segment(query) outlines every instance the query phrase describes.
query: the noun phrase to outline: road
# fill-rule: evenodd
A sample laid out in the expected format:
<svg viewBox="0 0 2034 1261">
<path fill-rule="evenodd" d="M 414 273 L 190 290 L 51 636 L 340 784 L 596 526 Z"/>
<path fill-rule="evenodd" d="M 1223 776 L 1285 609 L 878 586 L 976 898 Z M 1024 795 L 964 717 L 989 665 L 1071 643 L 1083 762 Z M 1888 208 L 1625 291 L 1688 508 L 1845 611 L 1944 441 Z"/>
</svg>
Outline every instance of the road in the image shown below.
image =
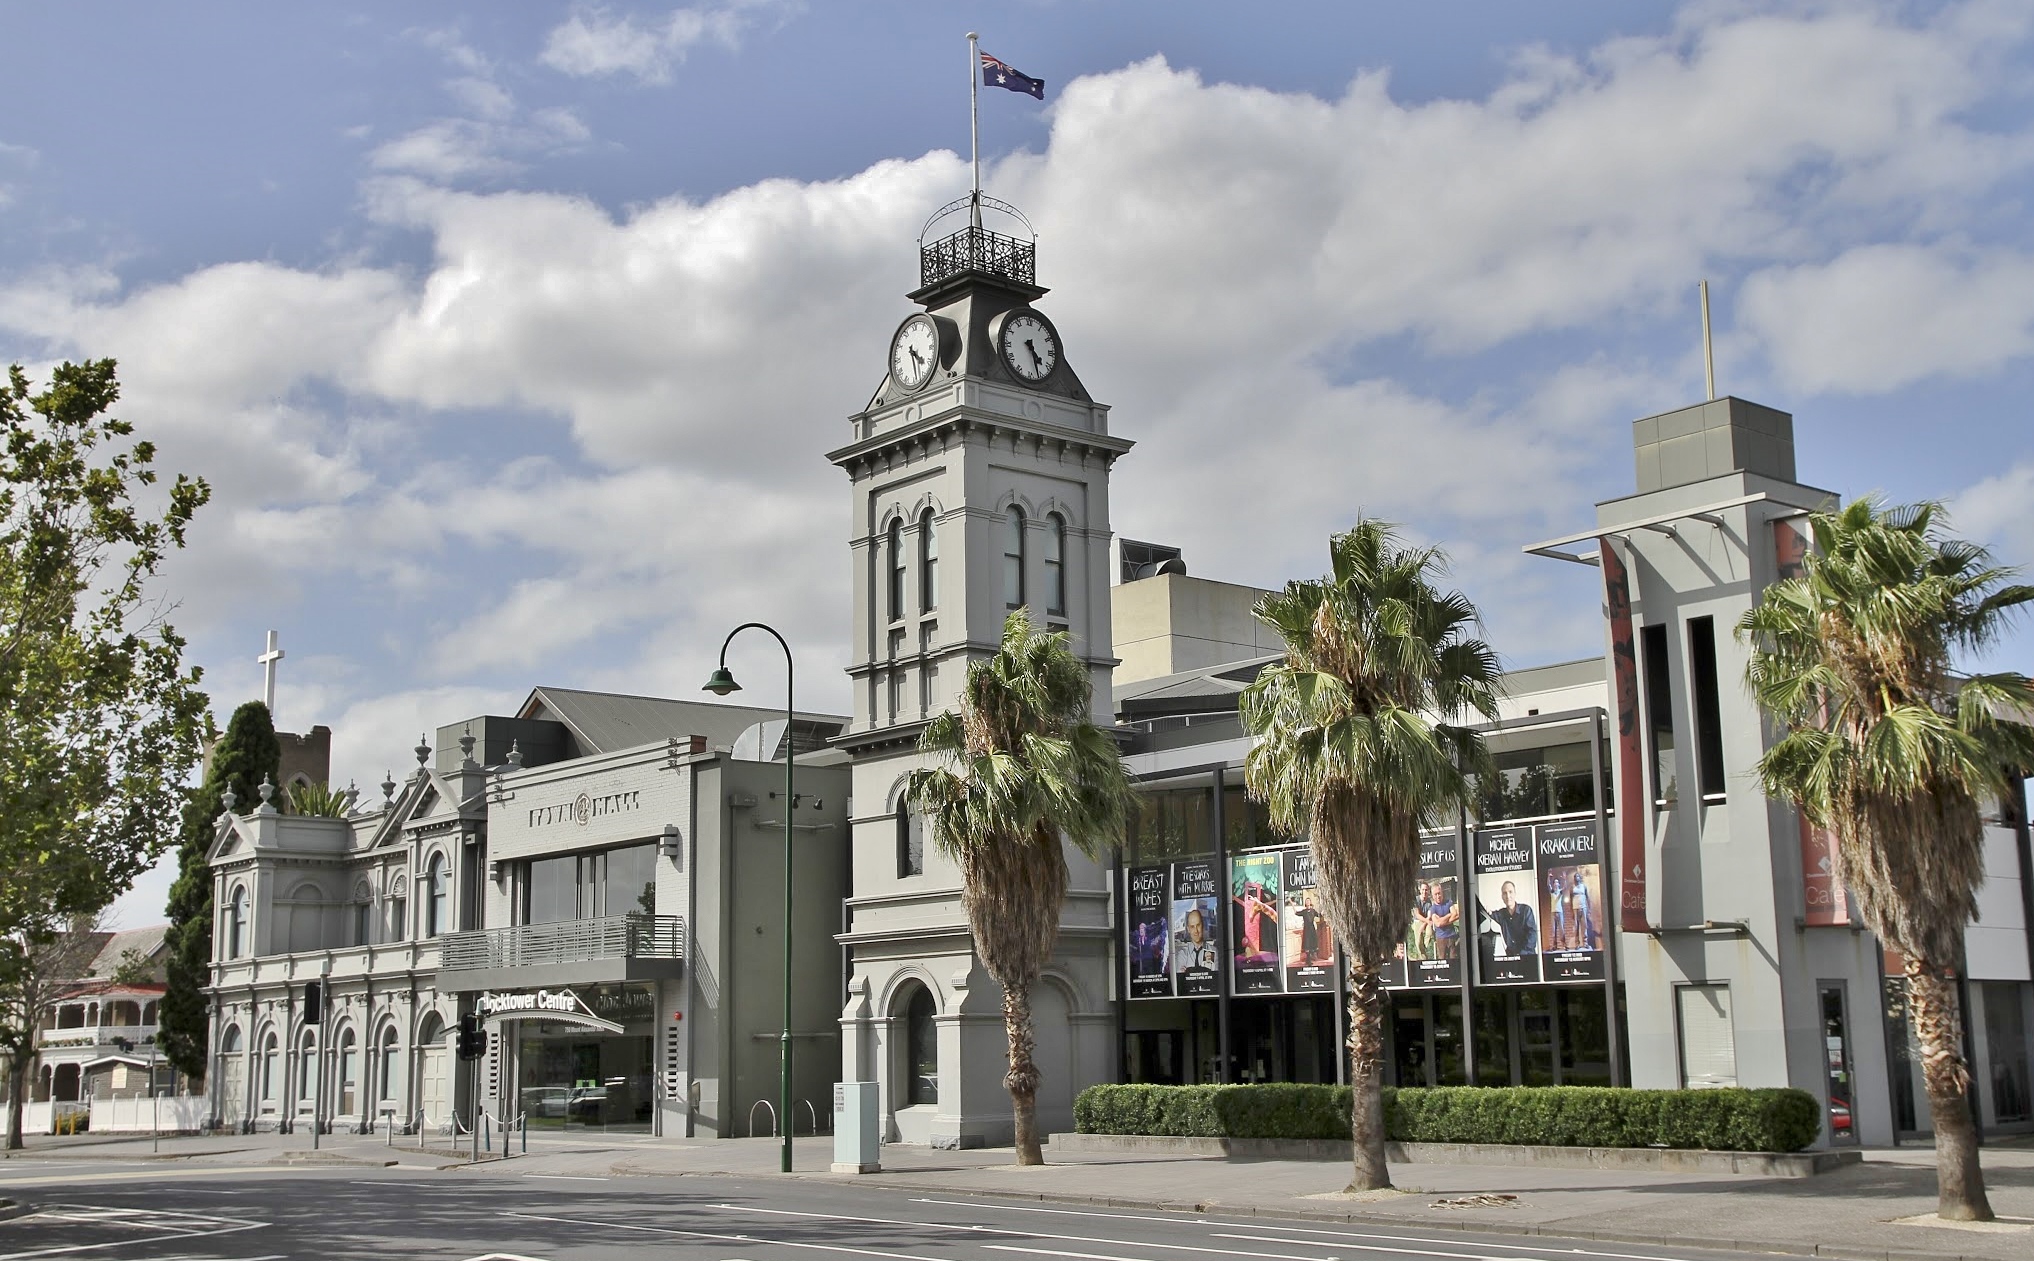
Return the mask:
<svg viewBox="0 0 2034 1261">
<path fill-rule="evenodd" d="M 816 1182 L 718 1176 L 597 1178 L 538 1175 L 479 1177 L 421 1169 L 164 1169 L 159 1166 L 14 1161 L 0 1178 L 0 1192 L 35 1208 L 0 1225 L 0 1261 L 277 1261 L 324 1258 L 440 1258 L 450 1261 L 605 1261 L 646 1257 L 724 1261 L 1189 1261 L 1228 1256 L 1273 1261 L 1436 1261 L 1692 1261 L 1750 1254 L 1564 1242 L 1557 1239 L 1327 1224 L 1012 1202 Z"/>
</svg>

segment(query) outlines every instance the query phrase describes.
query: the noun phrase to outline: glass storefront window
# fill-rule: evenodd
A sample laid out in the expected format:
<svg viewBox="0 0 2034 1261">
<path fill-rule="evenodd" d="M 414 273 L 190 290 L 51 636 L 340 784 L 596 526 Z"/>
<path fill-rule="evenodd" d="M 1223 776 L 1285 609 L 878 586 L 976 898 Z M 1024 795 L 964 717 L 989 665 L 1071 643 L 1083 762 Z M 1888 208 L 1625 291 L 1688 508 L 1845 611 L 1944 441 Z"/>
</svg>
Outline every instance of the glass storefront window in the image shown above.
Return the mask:
<svg viewBox="0 0 2034 1261">
<path fill-rule="evenodd" d="M 1984 1022 L 1984 1036 L 1993 1118 L 1996 1123 L 2024 1122 L 2034 1115 L 2034 1102 L 2030 1102 L 2029 1059 L 2022 983 L 2011 981 L 1988 981 L 1979 983 Z"/>
<path fill-rule="evenodd" d="M 563 921 L 578 918 L 577 855 L 563 855 L 529 861 L 524 891 L 523 924 L 537 924 Z"/>
<path fill-rule="evenodd" d="M 653 1069 L 655 998 L 653 987 L 639 983 L 573 987 L 594 1014 L 623 1025 L 621 1034 L 561 1021 L 524 1020 L 513 1023 L 519 1107 L 534 1129 L 597 1128 L 605 1130 L 648 1130 L 655 1099 Z"/>
<path fill-rule="evenodd" d="M 553 856 L 528 861 L 522 896 L 522 924 L 537 924 L 576 919 L 655 912 L 655 843 L 645 843 L 601 851 Z"/>
<path fill-rule="evenodd" d="M 1140 793 L 1130 823 L 1129 852 L 1132 865 L 1143 865 L 1162 859 L 1211 854 L 1214 848 L 1210 822 L 1211 790 L 1204 788 L 1154 790 Z"/>
<path fill-rule="evenodd" d="M 1506 994 L 1481 992 L 1476 995 L 1474 1028 L 1476 1051 L 1477 1084 L 1487 1086 L 1507 1086 L 1512 1085 L 1510 1021 Z"/>
<path fill-rule="evenodd" d="M 1571 1086 L 1608 1086 L 1612 1085 L 1609 1058 L 1609 1031 L 1603 992 L 1596 988 L 1559 990 L 1555 998 L 1559 1006 L 1560 1056 L 1561 1084 Z"/>
<path fill-rule="evenodd" d="M 1554 1065 L 1553 995 L 1546 989 L 1521 990 L 1517 996 L 1518 1016 L 1519 1084 L 1527 1086 L 1547 1086 L 1555 1084 Z"/>
<path fill-rule="evenodd" d="M 1592 811 L 1595 804 L 1590 791 L 1590 754 L 1587 740 L 1560 745 L 1507 751 L 1493 755 L 1494 773 L 1478 776 L 1476 811 L 1481 822 L 1536 818 Z M 1602 753 L 1604 779 L 1603 790 L 1606 808 L 1612 806 L 1610 785 L 1611 763 L 1607 744 Z"/>
</svg>

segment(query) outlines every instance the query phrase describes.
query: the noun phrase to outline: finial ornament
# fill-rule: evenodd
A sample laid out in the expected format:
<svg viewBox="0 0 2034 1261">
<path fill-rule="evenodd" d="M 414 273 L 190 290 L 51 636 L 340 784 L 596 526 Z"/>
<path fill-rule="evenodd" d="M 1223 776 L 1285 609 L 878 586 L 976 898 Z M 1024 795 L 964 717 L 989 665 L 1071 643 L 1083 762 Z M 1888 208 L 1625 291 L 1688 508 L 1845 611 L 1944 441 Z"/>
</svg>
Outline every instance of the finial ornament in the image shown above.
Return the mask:
<svg viewBox="0 0 2034 1261">
<path fill-rule="evenodd" d="M 227 812 L 232 812 L 237 802 L 237 797 L 229 783 L 222 791 L 220 799 L 223 810 Z"/>
<path fill-rule="evenodd" d="M 519 750 L 519 741 L 512 740 L 511 747 L 507 755 L 507 761 L 512 767 L 521 768 L 524 763 L 524 757 Z"/>
<path fill-rule="evenodd" d="M 430 757 L 432 750 L 426 735 L 420 733 L 420 743 L 413 749 L 420 768 L 426 765 Z"/>
<path fill-rule="evenodd" d="M 276 787 L 269 776 L 265 775 L 263 780 L 257 788 L 257 792 L 260 802 L 259 810 L 263 812 L 273 812 L 275 808 L 272 803 L 272 799 L 276 791 Z"/>
<path fill-rule="evenodd" d="M 474 765 L 473 752 L 476 740 L 471 731 L 469 723 L 458 743 L 462 752 L 462 763 L 464 767 L 470 767 Z"/>
<path fill-rule="evenodd" d="M 385 770 L 385 778 L 381 785 L 383 789 L 385 801 L 391 803 L 396 789 L 396 784 L 392 776 L 392 772 Z"/>
</svg>

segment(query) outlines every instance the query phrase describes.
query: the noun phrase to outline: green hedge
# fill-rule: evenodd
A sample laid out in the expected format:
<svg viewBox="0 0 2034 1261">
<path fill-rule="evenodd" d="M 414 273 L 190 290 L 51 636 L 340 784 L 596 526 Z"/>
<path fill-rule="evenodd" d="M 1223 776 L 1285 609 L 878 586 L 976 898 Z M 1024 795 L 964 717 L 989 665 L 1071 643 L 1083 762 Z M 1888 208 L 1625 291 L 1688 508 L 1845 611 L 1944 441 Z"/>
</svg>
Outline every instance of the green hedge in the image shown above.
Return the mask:
<svg viewBox="0 0 2034 1261">
<path fill-rule="evenodd" d="M 1586 1087 L 1439 1088 L 1384 1089 L 1387 1136 L 1394 1141 L 1609 1147 L 1637 1147 L 1786 1152 L 1806 1148 L 1820 1133 L 1820 1108 L 1812 1094 L 1794 1089 L 1639 1090 Z M 1351 1092 L 1348 1087 L 1292 1084 L 1216 1086 L 1097 1085 L 1083 1090 L 1075 1102 L 1076 1130 L 1081 1133 L 1197 1137 L 1348 1140 L 1350 1133 Z"/>
</svg>

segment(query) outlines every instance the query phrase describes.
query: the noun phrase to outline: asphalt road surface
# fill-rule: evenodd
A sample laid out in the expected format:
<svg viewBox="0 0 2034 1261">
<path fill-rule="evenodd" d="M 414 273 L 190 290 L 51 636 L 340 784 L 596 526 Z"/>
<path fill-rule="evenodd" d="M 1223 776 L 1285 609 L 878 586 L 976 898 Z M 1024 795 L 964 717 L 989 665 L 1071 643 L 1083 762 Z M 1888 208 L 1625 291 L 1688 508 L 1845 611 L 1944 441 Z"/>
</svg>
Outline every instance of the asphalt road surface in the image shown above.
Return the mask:
<svg viewBox="0 0 2034 1261">
<path fill-rule="evenodd" d="M 795 1181 L 729 1177 L 593 1178 L 536 1175 L 481 1177 L 421 1170 L 320 1169 L 293 1172 L 93 1165 L 89 1172 L 51 1162 L 10 1162 L 0 1192 L 34 1208 L 0 1224 L 0 1261 L 162 1261 L 441 1258 L 445 1261 L 598 1261 L 647 1257 L 720 1261 L 1202 1261 L 1223 1256 L 1275 1261 L 1380 1261 L 1387 1258 L 1462 1261 L 1690 1261 L 1738 1254 L 1450 1232 L 1049 1205 Z"/>
</svg>

